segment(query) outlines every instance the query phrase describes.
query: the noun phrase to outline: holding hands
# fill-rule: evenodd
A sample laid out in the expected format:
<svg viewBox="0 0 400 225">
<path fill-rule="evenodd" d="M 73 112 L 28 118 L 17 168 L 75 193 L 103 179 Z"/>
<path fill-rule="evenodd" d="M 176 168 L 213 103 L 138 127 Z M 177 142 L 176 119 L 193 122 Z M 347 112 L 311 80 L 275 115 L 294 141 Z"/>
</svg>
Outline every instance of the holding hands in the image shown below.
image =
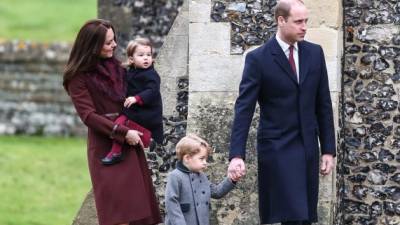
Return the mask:
<svg viewBox="0 0 400 225">
<path fill-rule="evenodd" d="M 228 169 L 228 176 L 231 180 L 236 182 L 237 181 L 243 176 L 245 175 L 246 171 L 245 164 L 242 158 L 233 158 L 230 162 Z"/>
</svg>

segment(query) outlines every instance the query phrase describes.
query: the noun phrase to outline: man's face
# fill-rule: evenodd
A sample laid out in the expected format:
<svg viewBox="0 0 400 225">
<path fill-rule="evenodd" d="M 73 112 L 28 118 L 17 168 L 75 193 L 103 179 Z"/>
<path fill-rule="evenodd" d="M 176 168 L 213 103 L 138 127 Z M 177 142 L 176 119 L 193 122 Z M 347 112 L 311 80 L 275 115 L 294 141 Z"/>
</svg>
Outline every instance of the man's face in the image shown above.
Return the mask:
<svg viewBox="0 0 400 225">
<path fill-rule="evenodd" d="M 305 6 L 301 4 L 293 4 L 291 8 L 289 17 L 288 17 L 286 21 L 283 17 L 279 17 L 278 20 L 278 25 L 280 30 L 281 36 L 282 39 L 289 44 L 292 44 L 298 41 L 303 41 L 306 33 L 308 17 L 308 12 Z"/>
</svg>

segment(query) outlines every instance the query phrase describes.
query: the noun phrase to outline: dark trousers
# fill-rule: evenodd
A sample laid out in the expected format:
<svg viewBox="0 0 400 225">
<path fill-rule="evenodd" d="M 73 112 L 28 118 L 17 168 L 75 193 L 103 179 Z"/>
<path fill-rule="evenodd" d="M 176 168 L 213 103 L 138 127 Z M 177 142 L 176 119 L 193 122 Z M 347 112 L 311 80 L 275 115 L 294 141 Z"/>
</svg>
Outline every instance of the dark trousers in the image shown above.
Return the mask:
<svg viewBox="0 0 400 225">
<path fill-rule="evenodd" d="M 311 223 L 307 221 L 290 221 L 286 222 L 282 222 L 281 225 L 311 225 Z"/>
</svg>

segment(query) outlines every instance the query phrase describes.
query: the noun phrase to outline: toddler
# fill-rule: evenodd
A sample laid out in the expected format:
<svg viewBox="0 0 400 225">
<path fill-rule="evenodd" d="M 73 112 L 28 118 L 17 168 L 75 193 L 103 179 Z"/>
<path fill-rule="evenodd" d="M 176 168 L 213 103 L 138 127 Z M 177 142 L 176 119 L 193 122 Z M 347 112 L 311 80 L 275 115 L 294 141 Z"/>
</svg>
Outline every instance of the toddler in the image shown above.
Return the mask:
<svg viewBox="0 0 400 225">
<path fill-rule="evenodd" d="M 163 139 L 162 105 L 162 101 L 160 91 L 160 78 L 153 66 L 153 48 L 151 43 L 148 39 L 142 38 L 138 38 L 128 43 L 126 52 L 127 52 L 128 59 L 126 63 L 127 67 L 126 81 L 127 83 L 127 97 L 124 103 L 124 108 L 121 115 L 115 121 L 116 124 L 122 124 L 126 123 L 128 119 L 133 121 L 142 126 L 151 132 L 151 136 L 156 143 L 162 143 Z M 114 142 L 110 151 L 105 158 L 101 159 L 104 165 L 111 165 L 122 161 L 122 147 L 119 143 Z"/>
</svg>

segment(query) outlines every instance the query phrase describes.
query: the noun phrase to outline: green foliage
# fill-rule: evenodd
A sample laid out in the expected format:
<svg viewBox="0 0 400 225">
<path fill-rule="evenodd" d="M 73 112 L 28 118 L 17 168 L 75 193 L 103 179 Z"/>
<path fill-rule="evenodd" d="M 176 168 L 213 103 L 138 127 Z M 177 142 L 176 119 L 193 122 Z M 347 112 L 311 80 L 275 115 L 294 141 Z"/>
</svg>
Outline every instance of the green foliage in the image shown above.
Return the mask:
<svg viewBox="0 0 400 225">
<path fill-rule="evenodd" d="M 5 40 L 18 39 L 45 42 L 58 41 L 73 41 L 77 33 L 84 22 L 97 17 L 97 0 L 8 0 L 0 0 L 0 40 Z"/>
<path fill-rule="evenodd" d="M 71 224 L 79 208 L 91 186 L 87 167 L 86 148 L 85 140 L 74 138 L 59 138 L 8 136 L 0 136 L 0 194 L 1 198 L 0 209 L 0 225 L 46 225 L 50 224 L 67 225 Z"/>
</svg>

